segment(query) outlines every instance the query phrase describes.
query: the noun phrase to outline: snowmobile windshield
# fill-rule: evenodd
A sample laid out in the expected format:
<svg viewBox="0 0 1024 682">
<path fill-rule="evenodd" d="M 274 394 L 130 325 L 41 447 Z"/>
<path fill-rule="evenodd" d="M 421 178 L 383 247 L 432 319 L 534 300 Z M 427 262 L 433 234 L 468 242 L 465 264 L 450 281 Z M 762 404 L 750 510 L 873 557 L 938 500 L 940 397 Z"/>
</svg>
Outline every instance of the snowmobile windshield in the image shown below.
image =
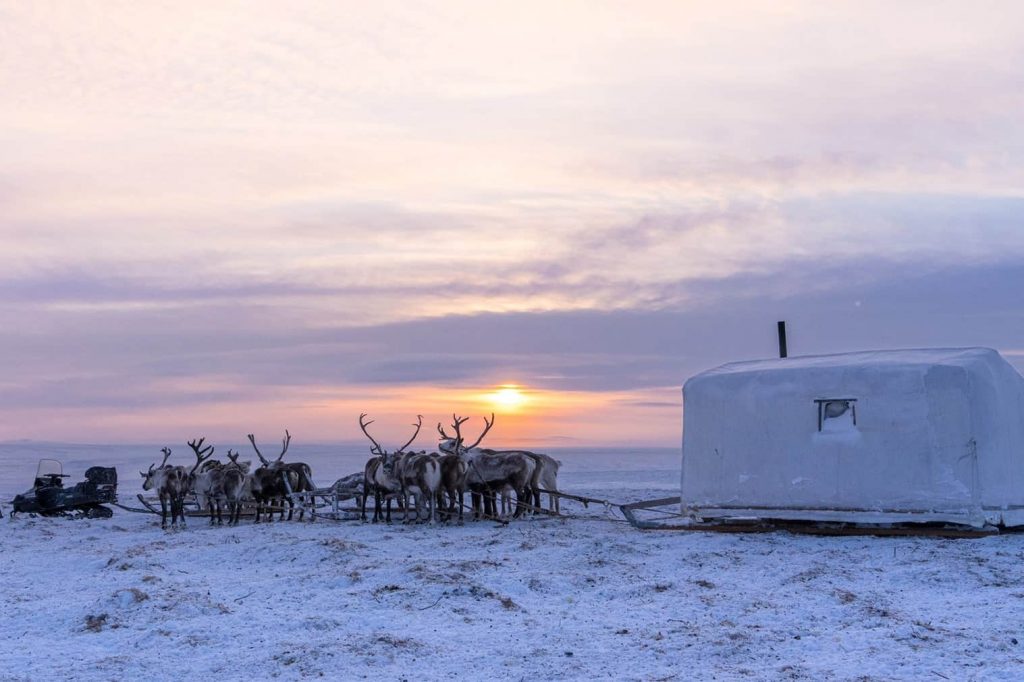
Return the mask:
<svg viewBox="0 0 1024 682">
<path fill-rule="evenodd" d="M 37 479 L 53 475 L 62 476 L 62 465 L 60 461 L 51 459 L 39 459 L 36 477 Z"/>
</svg>

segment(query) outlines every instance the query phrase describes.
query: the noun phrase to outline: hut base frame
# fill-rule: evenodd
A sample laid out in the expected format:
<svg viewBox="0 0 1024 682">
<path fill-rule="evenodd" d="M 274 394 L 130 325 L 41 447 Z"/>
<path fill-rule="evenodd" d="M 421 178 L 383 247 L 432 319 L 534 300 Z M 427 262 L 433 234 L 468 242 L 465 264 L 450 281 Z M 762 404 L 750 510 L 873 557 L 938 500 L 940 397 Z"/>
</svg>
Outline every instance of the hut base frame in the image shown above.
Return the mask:
<svg viewBox="0 0 1024 682">
<path fill-rule="evenodd" d="M 682 501 L 680 497 L 667 497 L 618 506 L 629 524 L 641 530 L 661 530 L 736 533 L 756 533 L 780 531 L 802 534 L 833 536 L 863 535 L 872 536 L 920 536 L 954 538 L 977 538 L 1015 531 L 1020 529 L 991 524 L 974 525 L 963 517 L 937 520 L 930 515 L 926 518 L 914 518 L 913 514 L 895 514 L 862 510 L 876 515 L 867 517 L 864 521 L 839 520 L 840 516 L 849 514 L 850 510 L 827 510 L 821 513 L 827 518 L 808 519 L 806 510 L 754 509 L 716 509 L 680 511 Z"/>
</svg>

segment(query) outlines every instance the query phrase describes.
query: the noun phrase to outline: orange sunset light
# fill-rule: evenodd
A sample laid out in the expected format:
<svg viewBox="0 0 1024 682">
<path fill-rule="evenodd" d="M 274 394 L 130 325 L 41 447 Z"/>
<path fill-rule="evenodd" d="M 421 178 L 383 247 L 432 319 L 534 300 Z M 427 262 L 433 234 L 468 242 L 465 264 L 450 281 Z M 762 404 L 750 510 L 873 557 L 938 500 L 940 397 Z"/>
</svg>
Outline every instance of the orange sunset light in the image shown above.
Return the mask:
<svg viewBox="0 0 1024 682">
<path fill-rule="evenodd" d="M 500 387 L 495 391 L 487 394 L 486 399 L 495 407 L 504 411 L 517 411 L 529 402 L 528 396 L 518 386 L 512 385 L 505 385 Z"/>
</svg>

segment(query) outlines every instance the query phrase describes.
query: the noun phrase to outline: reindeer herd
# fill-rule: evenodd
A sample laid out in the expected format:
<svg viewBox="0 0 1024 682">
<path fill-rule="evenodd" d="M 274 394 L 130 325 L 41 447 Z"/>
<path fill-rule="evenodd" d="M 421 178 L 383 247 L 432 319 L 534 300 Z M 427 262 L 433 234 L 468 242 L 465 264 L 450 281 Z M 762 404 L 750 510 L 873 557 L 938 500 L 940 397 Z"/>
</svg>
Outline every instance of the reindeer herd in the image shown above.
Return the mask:
<svg viewBox="0 0 1024 682">
<path fill-rule="evenodd" d="M 465 494 L 469 492 L 473 518 L 518 518 L 526 513 L 541 511 L 541 492 L 548 493 L 548 513 L 559 513 L 557 478 L 560 462 L 545 454 L 516 450 L 497 451 L 478 447 L 495 423 L 493 413 L 474 443 L 467 445 L 461 429 L 469 418 L 453 415 L 452 436 L 438 422 L 439 452 L 407 451 L 419 434 L 424 421 L 419 415 L 412 437 L 396 450 L 387 451 L 371 436 L 366 414 L 359 415 L 359 426 L 371 443 L 370 455 L 361 478 L 361 494 L 356 494 L 362 521 L 367 521 L 366 506 L 372 495 L 374 501 L 373 522 L 391 522 L 392 502 L 398 503 L 403 522 L 464 522 Z M 283 521 L 286 507 L 291 521 L 294 509 L 294 496 L 315 492 L 310 466 L 302 462 L 283 462 L 292 438 L 286 429 L 280 452 L 273 461 L 263 456 L 252 433 L 247 436 L 262 465 L 250 472 L 251 461 L 238 462 L 239 454 L 228 450 L 226 463 L 212 459 L 215 447 L 204 446 L 205 438 L 187 442 L 197 460 L 192 467 L 167 465 L 172 450 L 163 447 L 164 461 L 142 473 L 144 490 L 157 490 L 161 508 L 161 526 L 176 525 L 179 518 L 184 526 L 184 503 L 191 495 L 202 510 L 208 510 L 211 524 L 223 524 L 223 511 L 227 510 L 229 526 L 238 523 L 243 506 L 248 503 L 255 507 L 255 522 L 272 521 L 275 510 Z M 337 481 L 332 488 L 337 489 L 358 475 Z M 299 506 L 299 519 L 303 519 L 305 507 Z"/>
<path fill-rule="evenodd" d="M 422 417 L 418 418 L 412 438 L 394 452 L 386 451 L 370 434 L 367 428 L 373 421 L 365 422 L 366 414 L 359 417 L 360 427 L 372 444 L 373 457 L 366 463 L 360 518 L 366 519 L 365 505 L 372 493 L 375 502 L 373 521 L 390 520 L 392 499 L 396 499 L 403 508 L 403 520 L 408 521 L 410 495 L 415 501 L 415 520 L 421 520 L 425 513 L 427 522 L 451 520 L 456 514 L 461 523 L 464 517 L 465 493 L 470 492 L 474 517 L 498 518 L 497 502 L 499 495 L 502 503 L 501 516 L 509 513 L 516 519 L 528 510 L 538 511 L 541 507 L 541 491 L 549 491 L 549 512 L 558 513 L 557 478 L 560 463 L 547 455 L 520 450 L 496 451 L 477 447 L 494 425 L 494 415 L 487 419 L 482 433 L 471 445 L 467 445 L 460 428 L 469 419 L 453 416 L 453 437 L 438 423 L 440 453 L 410 452 L 405 451 L 416 438 L 422 425 Z M 511 503 L 513 493 L 515 497 L 514 512 Z"/>
</svg>

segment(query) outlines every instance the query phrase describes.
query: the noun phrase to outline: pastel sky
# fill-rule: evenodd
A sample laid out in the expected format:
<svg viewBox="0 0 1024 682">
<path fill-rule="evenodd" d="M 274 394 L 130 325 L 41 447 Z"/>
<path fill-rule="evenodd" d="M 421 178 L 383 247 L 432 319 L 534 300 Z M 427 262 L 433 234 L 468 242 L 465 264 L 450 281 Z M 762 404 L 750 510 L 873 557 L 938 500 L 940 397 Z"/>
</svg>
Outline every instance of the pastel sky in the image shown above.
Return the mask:
<svg viewBox="0 0 1024 682">
<path fill-rule="evenodd" d="M 1024 360 L 1024 2 L 401 2 L 0 2 L 0 437 L 99 442 L 175 441 L 200 434 L 237 441 L 251 430 L 270 440 L 287 426 L 299 441 L 352 440 L 361 410 L 376 416 L 381 439 L 400 441 L 414 415 L 499 413 L 492 443 L 676 445 L 681 431 L 680 386 L 688 376 L 721 362 L 774 355 L 776 319 L 787 319 L 794 354 L 892 347 L 982 345 L 998 348 L 1020 368 Z M 506 383 L 520 386 L 527 403 L 513 409 L 488 397 Z"/>
</svg>

